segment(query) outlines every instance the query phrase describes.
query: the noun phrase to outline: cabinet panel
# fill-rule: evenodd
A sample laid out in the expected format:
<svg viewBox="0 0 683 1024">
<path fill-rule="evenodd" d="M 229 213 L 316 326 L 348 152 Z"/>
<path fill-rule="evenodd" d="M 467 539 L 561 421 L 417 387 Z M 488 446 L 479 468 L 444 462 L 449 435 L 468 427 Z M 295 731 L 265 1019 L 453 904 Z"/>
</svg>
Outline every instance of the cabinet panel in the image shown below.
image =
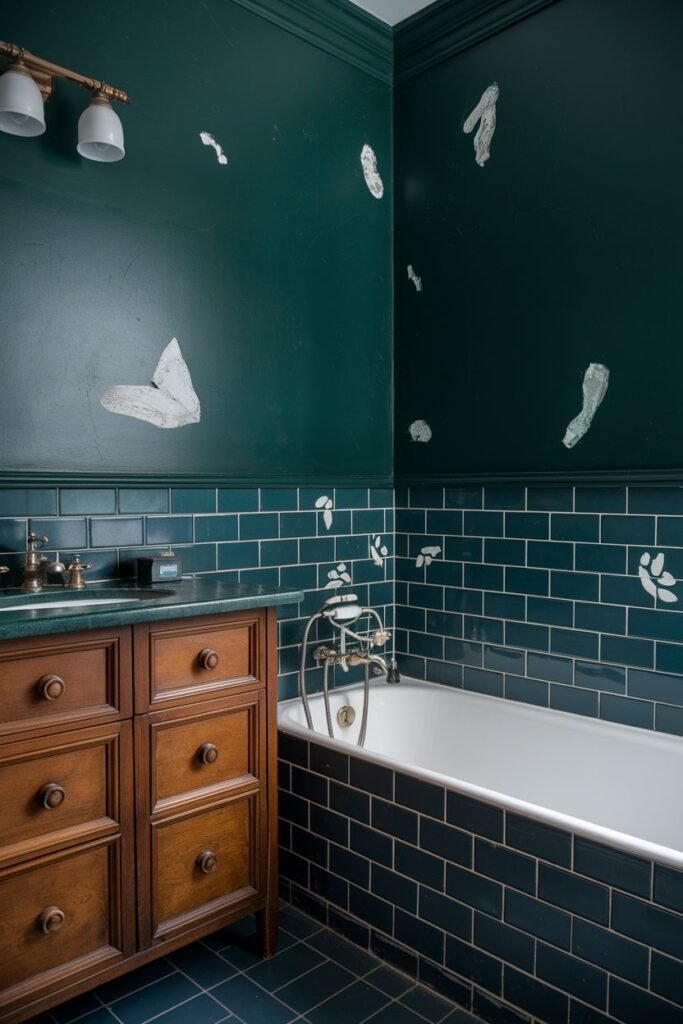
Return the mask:
<svg viewBox="0 0 683 1024">
<path fill-rule="evenodd" d="M 110 832 L 118 829 L 122 818 L 120 775 L 123 762 L 129 772 L 132 754 L 130 722 L 59 734 L 53 737 L 0 746 L 0 801 L 2 828 L 0 835 L 0 864 L 38 853 L 51 847 L 81 840 L 94 832 Z"/>
<path fill-rule="evenodd" d="M 263 774 L 261 755 L 265 722 L 263 718 L 264 690 L 228 699 L 197 704 L 182 709 L 153 713 L 145 722 L 149 721 L 151 805 L 152 813 L 161 811 L 184 800 L 204 797 L 223 789 L 256 784 Z"/>
<path fill-rule="evenodd" d="M 162 820 L 152 826 L 152 925 L 154 938 L 166 937 L 191 926 L 201 918 L 221 914 L 232 904 L 256 896 L 261 888 L 259 869 L 260 823 L 258 819 L 260 801 L 256 793 L 214 807 L 178 818 Z"/>
<path fill-rule="evenodd" d="M 0 1009 L 31 993 L 35 998 L 43 989 L 53 987 L 84 970 L 119 960 L 132 949 L 124 936 L 120 841 L 114 837 L 66 852 L 51 855 L 5 871 L 0 876 L 0 982 L 3 990 L 0 994 Z"/>
<path fill-rule="evenodd" d="M 0 705 L 2 712 L 0 723 L 0 737 L 14 738 L 17 732 L 29 730 L 44 731 L 89 718 L 119 718 L 131 714 L 131 647 L 129 630 L 108 630 L 0 643 Z"/>
<path fill-rule="evenodd" d="M 258 613 L 236 613 L 230 616 L 183 620 L 135 627 L 135 657 L 138 688 L 136 706 L 138 712 L 163 706 L 219 696 L 220 692 L 264 686 L 265 641 L 262 615 Z"/>
</svg>

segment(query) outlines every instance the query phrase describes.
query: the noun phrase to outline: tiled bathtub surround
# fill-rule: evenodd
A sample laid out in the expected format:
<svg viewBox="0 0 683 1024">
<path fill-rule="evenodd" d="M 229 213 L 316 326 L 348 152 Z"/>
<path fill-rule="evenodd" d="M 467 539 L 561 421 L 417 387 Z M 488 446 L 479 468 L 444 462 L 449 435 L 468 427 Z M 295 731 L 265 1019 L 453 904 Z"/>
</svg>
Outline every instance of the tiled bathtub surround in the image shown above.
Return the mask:
<svg viewBox="0 0 683 1024">
<path fill-rule="evenodd" d="M 299 646 L 304 620 L 335 592 L 327 575 L 342 563 L 360 600 L 377 608 L 390 625 L 393 612 L 393 489 L 344 488 L 245 488 L 72 488 L 0 489 L 0 563 L 9 565 L 14 571 L 2 578 L 0 589 L 18 584 L 30 518 L 33 531 L 49 537 L 45 553 L 52 560 L 58 555 L 66 563 L 75 552 L 94 565 L 86 579 L 100 581 L 134 577 L 136 556 L 172 548 L 182 560 L 183 573 L 214 574 L 235 582 L 293 586 L 305 592 L 305 601 L 282 609 L 279 627 L 280 695 L 288 698 L 296 693 Z M 379 566 L 369 552 L 378 534 L 390 553 Z M 324 510 L 315 507 L 323 494 L 333 502 L 331 525 L 327 527 Z M 318 685 L 320 672 L 314 669 L 311 675 L 311 690 Z"/>
<path fill-rule="evenodd" d="M 396 492 L 396 643 L 404 673 L 484 693 L 683 736 L 683 487 L 511 487 L 421 488 Z M 418 565 L 424 547 L 441 548 L 430 564 Z M 646 591 L 638 572 L 641 567 L 657 597 Z"/>
<path fill-rule="evenodd" d="M 683 874 L 375 764 L 281 733 L 281 870 L 294 902 L 491 1024 L 520 1024 L 531 1019 L 549 1024 L 603 1024 L 610 1020 L 630 1024 L 674 1024 L 683 1018 Z"/>
</svg>

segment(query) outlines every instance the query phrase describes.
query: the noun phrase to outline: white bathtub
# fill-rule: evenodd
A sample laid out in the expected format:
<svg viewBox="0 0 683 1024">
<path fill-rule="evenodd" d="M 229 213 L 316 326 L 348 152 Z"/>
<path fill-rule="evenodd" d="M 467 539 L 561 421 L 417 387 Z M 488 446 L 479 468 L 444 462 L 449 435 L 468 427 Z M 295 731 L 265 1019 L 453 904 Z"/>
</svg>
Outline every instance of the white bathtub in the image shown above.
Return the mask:
<svg viewBox="0 0 683 1024">
<path fill-rule="evenodd" d="M 362 705 L 362 687 L 357 685 L 332 691 L 330 699 L 336 739 L 327 736 L 322 695 L 309 698 L 315 733 L 308 731 L 300 699 L 279 704 L 279 729 L 439 784 L 669 866 L 683 870 L 683 740 L 646 731 L 433 684 L 404 679 L 399 685 L 389 686 L 384 681 L 372 682 L 366 748 L 356 748 Z M 345 703 L 353 706 L 357 713 L 356 724 L 346 729 L 337 725 L 336 713 Z"/>
</svg>

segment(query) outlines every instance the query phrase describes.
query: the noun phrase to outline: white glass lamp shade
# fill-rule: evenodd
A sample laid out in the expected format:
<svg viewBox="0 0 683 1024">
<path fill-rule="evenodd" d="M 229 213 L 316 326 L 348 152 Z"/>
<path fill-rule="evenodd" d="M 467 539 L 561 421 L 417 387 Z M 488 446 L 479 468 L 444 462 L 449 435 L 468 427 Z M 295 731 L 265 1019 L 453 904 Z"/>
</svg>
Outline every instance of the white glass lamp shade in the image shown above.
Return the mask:
<svg viewBox="0 0 683 1024">
<path fill-rule="evenodd" d="M 123 129 L 120 119 L 106 98 L 96 94 L 79 118 L 77 152 L 86 159 L 101 162 L 113 162 L 121 160 L 125 155 Z"/>
<path fill-rule="evenodd" d="M 0 77 L 0 130 L 10 134 L 26 137 L 34 137 L 43 134 L 45 130 L 44 108 L 43 99 L 38 85 L 25 69 L 13 66 Z"/>
</svg>

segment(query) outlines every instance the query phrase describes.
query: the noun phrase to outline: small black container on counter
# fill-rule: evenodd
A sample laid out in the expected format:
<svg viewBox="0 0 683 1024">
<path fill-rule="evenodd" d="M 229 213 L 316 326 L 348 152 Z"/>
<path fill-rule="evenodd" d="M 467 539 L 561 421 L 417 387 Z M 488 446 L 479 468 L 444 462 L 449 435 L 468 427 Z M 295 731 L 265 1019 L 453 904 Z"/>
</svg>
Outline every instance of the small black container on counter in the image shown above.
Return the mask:
<svg viewBox="0 0 683 1024">
<path fill-rule="evenodd" d="M 137 576 L 138 582 L 146 584 L 159 583 L 166 583 L 180 580 L 182 576 L 182 567 L 180 559 L 171 552 L 167 552 L 158 555 L 142 556 L 137 558 Z"/>
</svg>

